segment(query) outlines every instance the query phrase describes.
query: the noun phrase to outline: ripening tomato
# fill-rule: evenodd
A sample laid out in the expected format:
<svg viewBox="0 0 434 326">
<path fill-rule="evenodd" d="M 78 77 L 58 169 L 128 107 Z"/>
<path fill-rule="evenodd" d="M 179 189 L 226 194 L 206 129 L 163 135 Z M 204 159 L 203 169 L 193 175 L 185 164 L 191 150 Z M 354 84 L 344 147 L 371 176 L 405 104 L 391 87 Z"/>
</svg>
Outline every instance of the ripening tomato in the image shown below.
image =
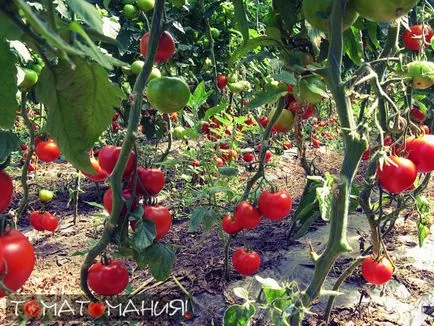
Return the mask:
<svg viewBox="0 0 434 326">
<path fill-rule="evenodd" d="M 104 181 L 108 178 L 108 174 L 101 168 L 99 162 L 95 157 L 91 157 L 90 160 L 90 162 L 96 174 L 97 175 L 93 175 L 86 172 L 82 171 L 82 174 L 86 176 L 89 179 L 95 182 L 100 182 Z"/>
<path fill-rule="evenodd" d="M 242 275 L 251 275 L 257 272 L 260 267 L 261 263 L 260 257 L 258 253 L 254 251 L 247 251 L 243 248 L 237 248 L 234 252 L 232 256 L 232 263 L 235 270 Z"/>
<path fill-rule="evenodd" d="M 222 150 L 221 153 L 221 157 L 224 162 L 228 162 L 233 160 L 236 161 L 238 157 L 238 152 L 232 149 L 228 149 L 230 150 Z"/>
<path fill-rule="evenodd" d="M 122 148 L 108 145 L 100 149 L 98 156 L 98 162 L 100 167 L 107 175 L 111 175 L 119 158 Z M 135 156 L 134 152 L 131 152 L 124 172 L 123 177 L 125 178 L 130 176 L 134 169 L 135 160 Z"/>
<path fill-rule="evenodd" d="M 0 201 L 0 213 L 6 210 L 10 204 L 12 200 L 13 194 L 13 183 L 11 177 L 4 171 L 0 171 L 0 187 L 2 194 L 1 192 Z"/>
<path fill-rule="evenodd" d="M 217 77 L 217 86 L 221 89 L 225 88 L 227 85 L 228 81 L 227 77 L 221 74 L 218 74 Z"/>
<path fill-rule="evenodd" d="M 48 163 L 53 162 L 59 158 L 61 152 L 57 145 L 53 142 L 51 141 L 42 141 L 37 145 L 35 150 L 36 154 L 41 161 L 46 162 Z"/>
<path fill-rule="evenodd" d="M 224 165 L 224 161 L 220 158 L 219 157 L 215 158 L 215 160 L 217 167 L 222 167 Z"/>
<path fill-rule="evenodd" d="M 269 122 L 269 120 L 267 116 L 261 116 L 259 119 L 259 121 L 262 127 L 266 128 Z"/>
<path fill-rule="evenodd" d="M 434 160 L 431 158 L 434 158 L 434 135 L 428 134 L 418 138 L 410 137 L 406 142 L 406 151 L 409 153 L 408 158 L 410 160 L 416 165 L 417 172 L 426 173 L 430 172 L 434 170 Z"/>
<path fill-rule="evenodd" d="M 24 307 L 24 311 L 25 315 L 29 318 L 35 318 L 39 316 L 41 314 L 42 310 L 41 306 L 40 306 L 38 301 L 35 299 L 33 299 L 26 302 L 25 301 Z"/>
<path fill-rule="evenodd" d="M 243 160 L 248 163 L 252 162 L 252 160 L 253 162 L 255 158 L 253 153 L 244 153 L 243 156 Z"/>
<path fill-rule="evenodd" d="M 291 142 L 289 141 L 283 143 L 283 148 L 286 150 L 288 150 L 292 148 L 293 146 Z"/>
<path fill-rule="evenodd" d="M 265 158 L 264 159 L 265 163 L 267 163 L 271 160 L 272 156 L 272 155 L 271 151 L 267 150 L 265 154 Z"/>
<path fill-rule="evenodd" d="M 312 147 L 317 148 L 319 148 L 321 146 L 321 142 L 317 139 L 313 139 L 312 142 Z"/>
<path fill-rule="evenodd" d="M 143 219 L 150 220 L 155 224 L 156 232 L 156 240 L 163 238 L 169 231 L 172 225 L 172 217 L 168 209 L 161 205 L 149 206 L 151 205 L 145 205 L 144 210 Z"/>
<path fill-rule="evenodd" d="M 163 172 L 159 169 L 155 168 L 146 168 L 141 167 L 137 168 L 137 179 L 136 190 L 137 194 L 142 195 L 148 195 L 155 196 L 163 189 L 165 181 L 165 177 Z M 130 182 L 131 186 L 133 186 L 133 177 Z"/>
<path fill-rule="evenodd" d="M 192 161 L 192 166 L 195 167 L 199 167 L 200 165 L 200 161 L 199 161 L 195 159 Z"/>
<path fill-rule="evenodd" d="M 292 208 L 292 200 L 288 192 L 284 190 L 280 190 L 276 192 L 263 191 L 259 198 L 258 203 L 258 208 L 261 214 L 269 219 L 274 221 L 281 220 L 287 217 Z"/>
<path fill-rule="evenodd" d="M 124 263 L 118 260 L 109 260 L 106 264 L 99 262 L 95 263 L 89 268 L 88 272 L 88 276 L 87 280 L 89 288 L 93 290 L 96 294 L 107 296 L 117 295 L 123 292 L 128 285 L 129 277 L 128 271 Z"/>
<path fill-rule="evenodd" d="M 288 106 L 288 110 L 292 112 L 294 115 L 303 109 L 303 105 L 301 105 L 295 101 L 291 101 L 293 102 L 290 102 Z"/>
<path fill-rule="evenodd" d="M 224 215 L 222 221 L 222 227 L 225 233 L 226 232 L 228 234 L 235 234 L 241 231 L 242 230 L 242 226 L 232 217 L 230 213 L 228 213 Z"/>
<path fill-rule="evenodd" d="M 362 263 L 361 271 L 362 275 L 366 281 L 372 284 L 377 285 L 381 285 L 387 282 L 392 278 L 393 274 L 393 267 L 390 261 L 385 257 L 381 258 L 380 260 L 376 260 L 371 257 L 366 257 Z"/>
<path fill-rule="evenodd" d="M 88 306 L 88 311 L 89 315 L 95 318 L 99 318 L 100 317 L 104 314 L 105 310 L 105 306 L 104 303 L 98 302 L 90 302 Z"/>
<path fill-rule="evenodd" d="M 103 199 L 103 204 L 106 211 L 110 214 L 112 213 L 113 198 L 112 189 L 108 189 L 104 194 Z M 122 195 L 124 201 L 128 201 L 130 199 L 132 194 L 130 189 L 127 189 L 123 190 Z M 121 210 L 121 215 L 123 215 L 127 213 L 127 207 L 128 206 L 124 205 Z M 137 202 L 135 199 L 132 206 L 132 210 L 134 210 L 137 206 Z"/>
<path fill-rule="evenodd" d="M 417 176 L 417 172 L 415 164 L 410 160 L 402 157 L 394 156 L 389 156 L 388 159 L 390 161 L 385 161 L 385 162 L 382 168 L 378 167 L 377 172 L 377 178 L 380 184 L 384 189 L 390 193 L 397 194 L 408 189 L 414 182 Z"/>
<path fill-rule="evenodd" d="M 425 115 L 418 107 L 414 107 L 410 110 L 410 114 L 413 121 L 419 122 L 423 122 L 425 119 Z"/>
<path fill-rule="evenodd" d="M 280 114 L 278 118 L 273 126 L 277 132 L 287 132 L 293 127 L 294 123 L 294 115 L 291 111 L 284 109 Z M 271 119 L 276 109 L 274 109 L 270 112 L 269 117 L 269 119 Z"/>
<path fill-rule="evenodd" d="M 246 201 L 242 201 L 236 206 L 234 213 L 234 218 L 240 226 L 244 229 L 253 229 L 260 224 L 261 216 L 259 210 Z"/>
<path fill-rule="evenodd" d="M 174 55 L 175 49 L 175 44 L 174 40 L 172 36 L 169 32 L 165 31 L 161 34 L 158 44 L 155 58 L 155 62 L 161 63 L 167 61 Z M 141 54 L 145 57 L 147 56 L 147 50 L 150 36 L 150 32 L 146 32 L 140 40 L 140 50 Z"/>
<path fill-rule="evenodd" d="M 0 264 L 0 277 L 5 286 L 12 291 L 16 291 L 26 282 L 33 270 L 35 262 L 35 255 L 33 247 L 26 237 L 22 233 L 14 229 L 1 236 L 0 234 L 0 251 L 2 251 L 4 264 Z M 5 295 L 0 288 L 0 298 L 5 296 Z"/>
<path fill-rule="evenodd" d="M 403 43 L 406 48 L 415 51 L 420 51 L 423 46 L 427 47 L 430 43 L 433 36 L 433 31 L 431 27 L 427 25 L 413 25 L 409 29 L 405 29 L 403 35 Z"/>
</svg>

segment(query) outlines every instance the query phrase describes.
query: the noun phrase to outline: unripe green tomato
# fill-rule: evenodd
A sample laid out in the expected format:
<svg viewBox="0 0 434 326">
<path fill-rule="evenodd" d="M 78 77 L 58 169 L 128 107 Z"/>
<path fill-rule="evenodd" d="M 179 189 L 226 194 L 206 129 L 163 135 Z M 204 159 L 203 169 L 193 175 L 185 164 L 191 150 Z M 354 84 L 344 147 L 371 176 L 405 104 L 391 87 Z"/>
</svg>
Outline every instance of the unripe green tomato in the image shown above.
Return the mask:
<svg viewBox="0 0 434 326">
<path fill-rule="evenodd" d="M 136 75 L 138 75 L 141 71 L 144 65 L 144 61 L 138 60 L 137 60 L 132 63 L 130 68 L 132 73 Z"/>
<path fill-rule="evenodd" d="M 210 41 L 208 38 L 204 38 L 203 41 L 203 46 L 205 47 L 209 47 Z"/>
<path fill-rule="evenodd" d="M 39 192 L 39 199 L 43 202 L 47 202 L 51 201 L 54 196 L 54 192 L 45 189 L 41 189 Z"/>
<path fill-rule="evenodd" d="M 212 37 L 215 39 L 219 38 L 220 34 L 221 34 L 220 30 L 216 29 L 218 28 L 211 27 L 210 29 Z"/>
<path fill-rule="evenodd" d="M 136 6 L 141 10 L 146 12 L 151 10 L 154 8 L 155 4 L 155 0 L 137 0 L 136 2 Z"/>
<path fill-rule="evenodd" d="M 36 84 L 38 80 L 38 74 L 34 70 L 26 68 L 23 68 L 23 70 L 25 74 L 24 79 L 19 86 L 22 90 L 27 90 Z"/>
<path fill-rule="evenodd" d="M 242 87 L 242 91 L 249 91 L 251 89 L 251 85 L 249 81 L 243 80 L 241 81 L 239 81 L 239 83 Z"/>
<path fill-rule="evenodd" d="M 42 71 L 43 67 L 42 65 L 38 64 L 33 64 L 30 66 L 30 70 L 31 69 L 38 73 L 38 74 Z"/>
<path fill-rule="evenodd" d="M 136 10 L 135 6 L 131 4 L 126 4 L 123 9 L 123 13 L 126 18 L 131 19 L 135 17 L 137 13 Z"/>
<path fill-rule="evenodd" d="M 156 78 L 149 82 L 146 93 L 149 103 L 158 110 L 163 113 L 171 113 L 176 112 L 184 108 L 188 102 L 190 97 L 190 89 L 187 83 L 183 80 L 177 77 L 163 77 L 159 78 Z"/>
<path fill-rule="evenodd" d="M 238 76 L 236 74 L 232 73 L 233 74 L 229 74 L 228 77 L 228 82 L 230 83 L 234 83 L 238 81 Z"/>
<path fill-rule="evenodd" d="M 179 126 L 173 129 L 173 136 L 176 138 L 181 139 L 185 137 L 185 133 L 186 131 L 184 127 L 180 126 Z"/>
<path fill-rule="evenodd" d="M 234 83 L 228 83 L 228 87 L 231 92 L 236 93 L 242 92 L 244 90 L 244 86 L 240 82 L 236 82 Z"/>
<path fill-rule="evenodd" d="M 149 82 L 154 79 L 156 78 L 160 78 L 162 76 L 160 70 L 158 68 L 154 67 L 151 72 L 148 78 L 148 82 Z"/>
</svg>

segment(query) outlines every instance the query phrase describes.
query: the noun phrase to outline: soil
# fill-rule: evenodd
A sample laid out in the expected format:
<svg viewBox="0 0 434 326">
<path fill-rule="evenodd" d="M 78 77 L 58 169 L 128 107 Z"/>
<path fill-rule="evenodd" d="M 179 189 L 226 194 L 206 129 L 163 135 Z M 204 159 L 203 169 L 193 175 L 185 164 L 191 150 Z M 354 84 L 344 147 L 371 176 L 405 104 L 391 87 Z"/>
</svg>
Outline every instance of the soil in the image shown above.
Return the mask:
<svg viewBox="0 0 434 326">
<path fill-rule="evenodd" d="M 79 276 L 84 253 L 100 237 L 104 215 L 101 210 L 87 203 L 98 202 L 98 194 L 95 184 L 83 180 L 79 197 L 78 214 L 75 226 L 73 222 L 74 206 L 69 204 L 70 190 L 74 188 L 75 170 L 69 165 L 65 163 L 40 167 L 37 179 L 32 180 L 29 210 L 40 208 L 35 185 L 58 189 L 55 199 L 47 206 L 48 210 L 56 213 L 60 220 L 60 226 L 54 234 L 37 232 L 32 229 L 26 218 L 20 220 L 19 227 L 33 243 L 37 258 L 36 266 L 30 278 L 18 293 L 24 295 L 44 294 L 49 295 L 72 294 L 81 295 Z M 201 232 L 188 232 L 188 219 L 178 218 L 164 241 L 174 244 L 176 251 L 176 260 L 172 276 L 164 282 L 156 282 L 147 270 L 140 270 L 133 261 L 126 261 L 130 274 L 130 283 L 126 292 L 138 296 L 142 294 L 162 300 L 166 298 L 187 298 L 185 291 L 194 298 L 192 315 L 170 321 L 156 320 L 139 321 L 144 325 L 220 325 L 225 308 L 234 303 L 232 296 L 226 295 L 234 282 L 242 280 L 241 276 L 232 272 L 229 281 L 223 281 L 224 262 L 221 243 L 216 227 L 206 236 Z M 369 290 L 357 272 L 346 281 L 358 286 L 365 295 L 361 304 L 350 307 L 336 307 L 332 314 L 331 325 L 400 325 L 400 323 L 379 304 L 369 304 Z M 264 257 L 268 255 L 273 258 L 264 261 L 260 269 L 272 269 L 278 265 L 281 251 L 300 244 L 299 242 L 289 240 L 287 234 L 288 222 L 263 223 L 254 231 L 246 234 L 249 245 Z M 305 176 L 296 158 L 286 154 L 268 173 L 281 186 L 285 187 L 297 201 L 303 191 Z M 410 300 L 432 292 L 434 284 L 434 272 L 415 268 L 399 268 L 406 265 L 406 257 L 394 257 L 398 269 L 395 278 L 405 285 L 411 294 Z M 393 248 L 400 246 L 417 246 L 414 225 L 400 224 L 388 240 L 388 247 L 393 254 Z M 316 151 L 318 155 L 317 165 L 321 170 L 337 173 L 341 162 L 341 157 L 327 150 Z M 0 325 L 16 325 L 17 321 L 11 320 L 10 313 L 5 315 L 5 299 L 0 299 Z M 304 325 L 324 325 L 320 314 L 313 314 L 304 321 Z M 351 262 L 347 257 L 338 261 L 331 275 L 336 274 Z M 412 234 L 415 242 L 400 243 L 396 236 Z M 96 323 L 88 317 L 68 324 L 83 325 Z M 258 318 L 253 325 L 270 325 Z M 238 238 L 233 244 L 232 248 L 244 245 Z M 324 223 L 316 223 L 310 231 L 321 228 Z M 434 325 L 434 318 L 425 321 L 425 325 Z M 16 208 L 20 197 L 18 194 L 13 202 Z M 103 191 L 108 187 L 105 185 L 99 190 Z M 194 302 L 201 302 L 199 308 Z M 176 282 L 182 284 L 183 290 Z M 65 323 L 51 323 L 60 325 Z M 246 179 L 249 173 L 245 172 Z M 221 294 L 225 295 L 219 300 Z"/>
</svg>

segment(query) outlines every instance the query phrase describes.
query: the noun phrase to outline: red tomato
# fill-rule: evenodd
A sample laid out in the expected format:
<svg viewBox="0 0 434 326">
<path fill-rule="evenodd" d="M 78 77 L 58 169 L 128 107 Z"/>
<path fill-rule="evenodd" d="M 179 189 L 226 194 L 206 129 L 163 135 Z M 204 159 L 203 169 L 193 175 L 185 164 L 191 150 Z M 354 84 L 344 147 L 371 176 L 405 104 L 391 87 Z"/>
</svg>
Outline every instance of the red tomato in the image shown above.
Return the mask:
<svg viewBox="0 0 434 326">
<path fill-rule="evenodd" d="M 410 110 L 410 114 L 413 121 L 422 122 L 425 120 L 425 115 L 419 108 L 415 107 L 414 107 Z"/>
<path fill-rule="evenodd" d="M 92 157 L 90 158 L 90 162 L 93 168 L 96 173 L 96 175 L 93 175 L 82 171 L 83 175 L 84 175 L 89 179 L 95 182 L 100 182 L 105 181 L 108 177 L 107 173 L 101 168 L 99 162 L 96 158 Z"/>
<path fill-rule="evenodd" d="M 271 151 L 267 150 L 265 154 L 265 160 L 264 158 L 265 163 L 267 163 L 271 160 L 272 156 L 272 155 Z"/>
<path fill-rule="evenodd" d="M 29 219 L 29 221 L 33 228 L 38 231 L 42 231 L 45 230 L 43 226 L 43 221 L 46 215 L 48 215 L 51 213 L 38 211 L 34 211 L 30 214 Z"/>
<path fill-rule="evenodd" d="M 160 63 L 168 61 L 174 54 L 175 50 L 175 45 L 174 40 L 172 36 L 169 32 L 165 31 L 161 35 L 158 44 L 157 51 L 155 59 L 155 62 Z M 140 50 L 141 54 L 145 57 L 147 56 L 147 50 L 150 36 L 150 32 L 146 32 L 140 40 Z"/>
<path fill-rule="evenodd" d="M 288 150 L 292 148 L 293 146 L 291 142 L 290 141 L 286 141 L 288 142 L 283 143 L 283 148 L 286 150 Z"/>
<path fill-rule="evenodd" d="M 90 302 L 88 306 L 88 311 L 89 315 L 95 318 L 97 318 L 101 317 L 104 313 L 105 309 L 105 305 L 103 303 L 97 302 Z"/>
<path fill-rule="evenodd" d="M 315 111 L 315 108 L 313 106 L 309 105 L 305 108 L 305 110 L 302 116 L 302 119 L 307 119 L 311 117 Z"/>
<path fill-rule="evenodd" d="M 100 149 L 98 156 L 98 160 L 100 167 L 107 175 L 111 175 L 119 158 L 121 151 L 121 147 L 117 147 L 108 145 Z M 134 152 L 131 152 L 124 172 L 123 177 L 129 177 L 134 169 L 135 160 L 135 156 Z"/>
<path fill-rule="evenodd" d="M 393 274 L 393 267 L 390 261 L 385 257 L 384 257 L 378 261 L 374 260 L 372 257 L 368 257 L 363 260 L 362 265 L 361 271 L 362 275 L 366 281 L 372 284 L 377 285 L 381 285 L 387 282 L 392 278 Z"/>
<path fill-rule="evenodd" d="M 29 147 L 25 144 L 21 144 L 20 146 L 21 150 L 26 151 L 28 148 Z"/>
<path fill-rule="evenodd" d="M 423 130 L 425 134 L 430 134 L 430 130 L 428 126 L 427 125 L 423 125 L 419 127 L 423 129 L 421 130 Z"/>
<path fill-rule="evenodd" d="M 31 318 L 35 318 L 39 316 L 41 314 L 42 310 L 41 306 L 40 306 L 38 301 L 35 299 L 33 299 L 26 302 L 25 301 L 24 308 L 24 312 L 27 317 Z"/>
<path fill-rule="evenodd" d="M 58 225 L 58 218 L 55 216 L 47 212 L 45 212 L 45 214 L 42 218 L 42 226 L 44 230 L 48 231 L 53 232 L 57 229 Z"/>
<path fill-rule="evenodd" d="M 194 159 L 192 162 L 192 166 L 195 167 L 199 167 L 200 166 L 200 162 L 198 160 Z"/>
<path fill-rule="evenodd" d="M 220 150 L 221 149 L 228 150 L 230 148 L 229 144 L 223 143 L 219 145 Z"/>
<path fill-rule="evenodd" d="M 104 194 L 103 199 L 103 203 L 104 207 L 109 214 L 113 213 L 112 212 L 113 198 L 112 189 L 108 189 Z M 132 194 L 130 189 L 127 189 L 123 190 L 122 195 L 124 201 L 128 201 L 131 197 L 131 193 Z M 127 207 L 125 204 L 121 210 L 121 215 L 123 215 L 127 213 Z M 132 206 L 132 209 L 135 209 L 137 206 L 137 202 L 135 201 Z"/>
<path fill-rule="evenodd" d="M 425 46 L 429 45 L 433 36 L 433 31 L 431 27 L 427 25 L 423 26 L 424 25 L 414 25 L 410 27 L 410 30 L 406 29 L 403 34 L 403 43 L 406 48 L 412 50 L 417 51 L 421 50 L 423 43 Z M 422 37 L 425 36 L 425 39 Z"/>
<path fill-rule="evenodd" d="M 262 127 L 266 128 L 269 122 L 269 118 L 266 116 L 261 116 L 259 119 L 259 121 Z"/>
<path fill-rule="evenodd" d="M 417 176 L 417 172 L 415 164 L 410 160 L 402 157 L 394 156 L 387 157 L 391 162 L 386 161 L 381 170 L 378 166 L 377 173 L 377 178 L 380 184 L 384 189 L 390 193 L 396 194 L 406 190 L 413 184 Z"/>
<path fill-rule="evenodd" d="M 369 160 L 370 158 L 370 151 L 368 148 L 362 155 L 361 159 L 364 161 Z"/>
<path fill-rule="evenodd" d="M 10 204 L 12 200 L 13 194 L 13 183 L 11 177 L 4 171 L 0 171 L 0 187 L 1 191 L 0 202 L 0 213 L 6 210 Z"/>
<path fill-rule="evenodd" d="M 299 112 L 299 111 L 303 109 L 303 105 L 300 104 L 295 101 L 291 101 L 293 102 L 290 102 L 288 106 L 288 110 L 295 114 Z"/>
<path fill-rule="evenodd" d="M 4 235 L 0 235 L 0 251 L 2 251 L 3 257 L 3 264 L 0 265 L 0 276 L 3 280 L 2 281 L 5 286 L 12 291 L 16 291 L 26 282 L 33 270 L 35 262 L 35 255 L 33 247 L 26 237 L 22 233 L 14 229 Z M 0 297 L 6 296 L 0 289 L 0 291 Z"/>
<path fill-rule="evenodd" d="M 215 159 L 217 167 L 222 167 L 224 165 L 224 161 L 220 158 L 217 158 Z"/>
<path fill-rule="evenodd" d="M 247 251 L 243 248 L 237 248 L 234 252 L 232 256 L 232 263 L 235 270 L 242 275 L 251 275 L 257 272 L 260 267 L 261 263 L 260 257 L 258 253 L 254 251 Z"/>
<path fill-rule="evenodd" d="M 317 139 L 313 139 L 312 142 L 312 147 L 317 148 L 319 148 L 321 146 L 321 142 Z"/>
<path fill-rule="evenodd" d="M 232 215 L 228 213 L 224 215 L 222 221 L 222 227 L 224 231 L 228 234 L 235 234 L 241 231 L 242 229 L 241 225 L 231 216 Z"/>
<path fill-rule="evenodd" d="M 138 180 L 137 178 L 136 190 L 137 194 L 142 195 L 148 195 L 155 196 L 163 189 L 165 181 L 165 177 L 163 172 L 159 169 L 155 168 L 148 168 L 138 167 L 137 170 Z M 133 178 L 130 182 L 131 186 L 133 186 Z"/>
<path fill-rule="evenodd" d="M 258 203 L 258 208 L 261 214 L 271 220 L 281 220 L 288 216 L 292 208 L 292 200 L 288 192 L 284 190 L 280 190 L 276 192 L 263 191 L 259 198 Z"/>
<path fill-rule="evenodd" d="M 426 173 L 430 172 L 434 170 L 434 135 L 428 134 L 418 138 L 412 137 L 406 140 L 406 150 L 409 154 L 408 157 L 416 166 L 417 172 Z"/>
<path fill-rule="evenodd" d="M 128 271 L 124 263 L 118 260 L 111 260 L 106 264 L 99 262 L 95 263 L 89 268 L 88 272 L 88 276 L 87 280 L 89 288 L 99 295 L 109 296 L 116 295 L 122 293 L 127 286 L 128 285 L 129 277 Z"/>
<path fill-rule="evenodd" d="M 34 164 L 30 163 L 29 164 L 27 170 L 30 172 L 32 172 L 36 170 L 36 166 Z"/>
<path fill-rule="evenodd" d="M 37 145 L 35 150 L 36 154 L 41 161 L 46 162 L 48 163 L 53 162 L 59 158 L 60 154 L 60 150 L 57 145 L 53 142 L 47 141 L 42 141 Z"/>
<path fill-rule="evenodd" d="M 250 203 L 246 201 L 242 201 L 236 206 L 234 213 L 234 218 L 240 226 L 244 229 L 253 229 L 260 224 L 261 216 L 258 209 L 250 204 Z"/>
<path fill-rule="evenodd" d="M 217 86 L 221 89 L 225 88 L 228 82 L 228 81 L 227 77 L 221 74 L 218 74 L 217 77 Z"/>
<path fill-rule="evenodd" d="M 393 143 L 394 142 L 392 137 L 388 136 L 387 135 L 384 139 L 384 146 L 391 146 Z"/>
<path fill-rule="evenodd" d="M 255 158 L 253 153 L 244 153 L 243 156 L 243 160 L 248 163 L 252 162 L 254 159 Z"/>
<path fill-rule="evenodd" d="M 155 224 L 156 232 L 156 240 L 163 238 L 169 231 L 172 225 L 172 217 L 169 211 L 166 207 L 159 205 L 153 206 L 144 206 L 144 212 L 143 219 L 150 220 Z"/>
</svg>

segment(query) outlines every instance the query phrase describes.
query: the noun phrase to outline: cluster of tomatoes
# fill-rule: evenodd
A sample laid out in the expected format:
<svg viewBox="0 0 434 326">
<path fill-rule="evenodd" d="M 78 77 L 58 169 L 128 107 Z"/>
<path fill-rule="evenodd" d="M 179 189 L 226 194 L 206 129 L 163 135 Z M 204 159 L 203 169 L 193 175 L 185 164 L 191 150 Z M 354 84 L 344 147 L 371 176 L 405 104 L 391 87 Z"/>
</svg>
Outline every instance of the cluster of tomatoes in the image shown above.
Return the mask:
<svg viewBox="0 0 434 326">
<path fill-rule="evenodd" d="M 322 139 L 326 140 L 330 140 L 335 138 L 338 131 L 337 120 L 336 118 L 332 117 L 325 121 L 319 121 L 315 116 L 312 121 L 312 128 L 311 139 L 312 147 L 317 148 L 322 145 Z M 326 130 L 331 128 L 329 127 L 334 127 L 334 130 Z"/>
<path fill-rule="evenodd" d="M 233 235 L 245 230 L 251 230 L 257 227 L 260 223 L 262 216 L 274 221 L 279 221 L 288 216 L 292 208 L 292 200 L 288 192 L 284 190 L 272 191 L 264 190 L 259 197 L 257 207 L 246 201 L 241 201 L 236 207 L 233 214 L 228 213 L 223 216 L 222 223 L 223 230 L 228 234 Z M 243 248 L 237 248 L 232 255 L 232 261 L 234 269 L 242 275 L 253 275 L 260 267 L 260 256 L 257 252 Z"/>
<path fill-rule="evenodd" d="M 431 40 L 434 34 L 432 28 L 428 25 L 422 25 L 414 25 L 409 27 L 409 29 L 405 29 L 403 33 L 403 45 L 408 49 L 414 51 L 419 51 L 423 48 L 428 46 L 431 44 Z"/>
<path fill-rule="evenodd" d="M 58 218 L 54 215 L 46 211 L 40 210 L 36 211 L 34 211 L 30 214 L 29 219 L 30 223 L 36 231 L 48 231 L 53 232 L 57 229 L 58 225 Z"/>
</svg>

